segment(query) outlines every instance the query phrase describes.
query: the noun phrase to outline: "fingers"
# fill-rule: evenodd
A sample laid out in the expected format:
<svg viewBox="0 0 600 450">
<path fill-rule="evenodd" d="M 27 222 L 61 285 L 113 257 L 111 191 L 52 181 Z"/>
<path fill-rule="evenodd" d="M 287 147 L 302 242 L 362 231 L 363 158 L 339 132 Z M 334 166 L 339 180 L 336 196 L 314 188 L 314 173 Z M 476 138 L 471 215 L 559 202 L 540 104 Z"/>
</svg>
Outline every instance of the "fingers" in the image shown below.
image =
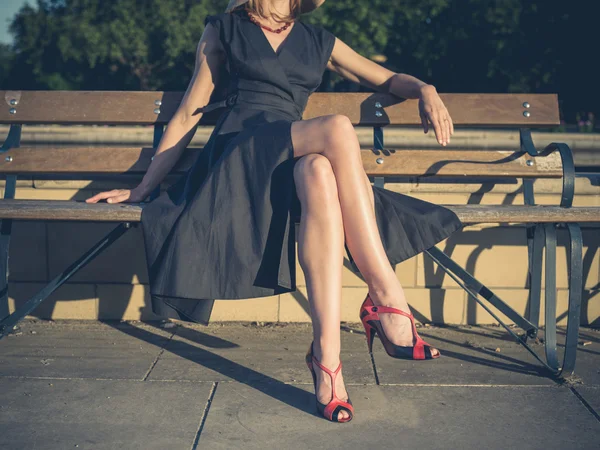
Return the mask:
<svg viewBox="0 0 600 450">
<path fill-rule="evenodd" d="M 95 195 L 87 199 L 86 198 L 86 202 L 91 203 L 95 203 L 99 200 L 105 199 L 111 196 L 116 194 L 119 190 L 115 189 L 114 190 L 102 192 Z"/>
<path fill-rule="evenodd" d="M 437 140 L 440 145 L 445 145 L 444 142 L 444 130 L 443 128 L 444 126 L 441 119 L 439 115 L 435 113 L 434 113 L 430 115 L 430 119 L 434 128 L 435 135 Z"/>
<path fill-rule="evenodd" d="M 436 112 L 432 113 L 433 121 L 436 133 L 436 137 L 441 145 L 445 146 L 449 144 L 451 135 L 454 133 L 454 128 L 452 120 L 447 110 L 440 113 Z"/>
<path fill-rule="evenodd" d="M 110 191 L 105 191 L 97 194 L 85 200 L 88 203 L 96 203 L 100 200 L 107 199 L 107 203 L 117 203 L 125 200 L 129 198 L 129 190 L 114 189 Z"/>
<path fill-rule="evenodd" d="M 429 124 L 428 120 L 426 116 L 423 112 L 420 112 L 420 116 L 424 131 L 425 134 L 427 134 L 429 130 Z"/>
<path fill-rule="evenodd" d="M 438 114 L 437 119 L 440 131 L 440 139 L 438 140 L 441 145 L 445 146 L 447 143 L 446 123 L 442 115 Z"/>
<path fill-rule="evenodd" d="M 445 109 L 440 112 L 440 116 L 439 114 L 442 130 L 442 145 L 446 146 L 449 143 L 450 139 L 450 127 L 449 120 L 447 112 Z"/>
<path fill-rule="evenodd" d="M 125 192 L 125 193 L 111 197 L 110 196 L 107 200 L 108 203 L 118 203 L 126 200 L 130 197 L 129 192 Z"/>
<path fill-rule="evenodd" d="M 450 142 L 450 138 L 453 134 L 454 132 L 454 128 L 452 120 L 448 111 L 445 108 L 444 115 L 444 121 L 446 137 L 446 143 L 449 144 Z"/>
</svg>

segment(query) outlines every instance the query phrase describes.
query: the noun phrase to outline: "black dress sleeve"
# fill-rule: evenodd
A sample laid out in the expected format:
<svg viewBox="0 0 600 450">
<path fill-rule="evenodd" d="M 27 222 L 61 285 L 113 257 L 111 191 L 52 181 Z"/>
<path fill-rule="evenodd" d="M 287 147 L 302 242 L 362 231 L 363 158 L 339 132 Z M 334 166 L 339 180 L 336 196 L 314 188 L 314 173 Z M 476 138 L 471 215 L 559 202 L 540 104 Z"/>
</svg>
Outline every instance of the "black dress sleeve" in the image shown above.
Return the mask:
<svg viewBox="0 0 600 450">
<path fill-rule="evenodd" d="M 334 34 L 327 30 L 323 28 L 323 54 L 324 64 L 326 65 L 331 55 L 335 42 L 336 38 Z"/>
<path fill-rule="evenodd" d="M 214 15 L 208 15 L 205 17 L 204 24 L 205 26 L 211 23 L 217 30 L 221 41 L 226 51 L 229 53 L 230 44 L 231 28 L 231 22 L 232 18 L 230 13 L 221 13 Z"/>
<path fill-rule="evenodd" d="M 219 13 L 221 14 L 207 15 L 204 20 L 204 25 L 212 24 L 218 32 L 218 36 L 225 53 L 225 60 L 218 77 L 218 81 L 214 92 L 211 97 L 211 103 L 225 99 L 227 96 L 229 91 L 228 82 L 231 70 L 231 49 L 230 45 L 231 41 L 232 17 L 230 13 Z"/>
<path fill-rule="evenodd" d="M 326 29 L 321 26 L 312 26 L 313 31 L 317 45 L 319 49 L 319 58 L 321 65 L 322 70 L 324 70 L 332 52 L 335 42 L 335 35 Z"/>
</svg>

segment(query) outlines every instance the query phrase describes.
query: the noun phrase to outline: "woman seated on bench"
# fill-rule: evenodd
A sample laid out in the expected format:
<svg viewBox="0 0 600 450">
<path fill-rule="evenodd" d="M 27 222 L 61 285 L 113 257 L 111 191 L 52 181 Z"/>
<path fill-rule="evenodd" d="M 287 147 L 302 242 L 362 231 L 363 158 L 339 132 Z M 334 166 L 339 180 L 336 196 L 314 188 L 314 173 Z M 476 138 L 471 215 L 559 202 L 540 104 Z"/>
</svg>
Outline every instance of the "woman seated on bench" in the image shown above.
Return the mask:
<svg viewBox="0 0 600 450">
<path fill-rule="evenodd" d="M 324 0 L 231 0 L 226 12 L 205 18 L 206 27 L 198 45 L 195 71 L 180 106 L 170 122 L 144 178 L 135 190 L 117 189 L 95 195 L 86 201 L 141 202 L 164 179 L 189 143 L 202 113 L 217 107 L 225 107 L 207 143 L 186 175 L 143 208 L 142 223 L 147 258 L 153 311 L 163 316 L 206 323 L 211 310 L 202 306 L 206 299 L 245 299 L 295 291 L 295 215 L 299 215 L 298 258 L 306 279 L 314 337 L 305 360 L 312 373 L 319 412 L 331 421 L 348 422 L 353 416 L 353 407 L 341 376 L 340 345 L 341 278 L 345 243 L 369 288 L 359 313 L 366 332 L 369 350 L 377 333 L 390 357 L 431 360 L 441 354 L 421 339 L 393 266 L 431 247 L 463 226 L 457 216 L 446 208 L 371 185 L 362 165 L 359 142 L 351 121 L 344 115 L 330 115 L 301 120 L 309 95 L 317 89 L 326 69 L 376 90 L 407 98 L 419 98 L 419 111 L 425 133 L 431 125 L 441 146 L 449 143 L 453 130 L 452 119 L 434 87 L 408 75 L 395 73 L 362 56 L 325 29 L 299 21 L 298 16 L 319 7 Z M 217 84 L 231 88 L 226 99 L 206 106 Z M 219 76 L 226 69 L 228 78 Z"/>
</svg>

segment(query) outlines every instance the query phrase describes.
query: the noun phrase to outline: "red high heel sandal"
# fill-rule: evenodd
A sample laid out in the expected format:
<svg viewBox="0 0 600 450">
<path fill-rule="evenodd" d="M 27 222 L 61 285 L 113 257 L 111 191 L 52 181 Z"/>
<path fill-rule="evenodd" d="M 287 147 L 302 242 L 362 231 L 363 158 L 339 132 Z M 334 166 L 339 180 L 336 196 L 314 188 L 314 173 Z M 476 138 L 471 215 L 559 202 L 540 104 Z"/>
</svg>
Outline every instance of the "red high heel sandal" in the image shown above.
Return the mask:
<svg viewBox="0 0 600 450">
<path fill-rule="evenodd" d="M 441 354 L 438 349 L 438 355 L 433 355 L 431 351 L 432 346 L 426 343 L 418 334 L 413 314 L 405 312 L 395 308 L 383 306 L 375 306 L 368 293 L 360 309 L 360 318 L 365 329 L 369 352 L 372 353 L 372 346 L 375 334 L 379 337 L 388 355 L 394 358 L 420 360 L 438 358 Z M 413 346 L 400 346 L 392 343 L 386 335 L 380 322 L 378 313 L 397 313 L 409 318 L 411 322 L 415 341 Z"/>
<path fill-rule="evenodd" d="M 341 362 L 335 371 L 330 370 L 321 364 L 313 354 L 313 345 L 312 341 L 310 347 L 306 355 L 306 363 L 312 374 L 315 392 L 315 398 L 317 391 L 317 380 L 315 371 L 313 367 L 313 363 L 330 375 L 332 384 L 332 398 L 328 404 L 324 404 L 316 400 L 317 410 L 328 420 L 336 422 L 348 422 L 353 418 L 354 412 L 353 406 L 349 396 L 346 402 L 342 400 L 335 394 L 335 381 L 342 366 Z M 342 410 L 347 412 L 350 415 L 346 418 L 338 420 L 338 415 Z"/>
</svg>

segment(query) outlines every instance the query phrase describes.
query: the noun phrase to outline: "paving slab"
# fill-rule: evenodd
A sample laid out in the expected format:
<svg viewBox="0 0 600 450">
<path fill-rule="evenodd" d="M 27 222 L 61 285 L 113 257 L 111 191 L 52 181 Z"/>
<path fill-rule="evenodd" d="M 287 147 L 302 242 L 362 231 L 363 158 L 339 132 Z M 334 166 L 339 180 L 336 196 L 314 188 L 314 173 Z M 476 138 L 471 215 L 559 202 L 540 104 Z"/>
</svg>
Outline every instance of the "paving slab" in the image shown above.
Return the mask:
<svg viewBox="0 0 600 450">
<path fill-rule="evenodd" d="M 575 372 L 575 378 L 587 385 L 600 386 L 600 330 L 585 328 L 580 330 L 580 342 L 585 342 L 586 346 L 580 345 L 578 348 Z"/>
<path fill-rule="evenodd" d="M 589 386 L 574 386 L 574 388 L 584 399 L 593 410 L 598 417 L 600 417 L 600 386 L 587 387 Z"/>
<path fill-rule="evenodd" d="M 112 322 L 102 323 L 93 321 L 22 321 L 20 326 L 19 334 L 6 336 L 0 342 L 0 376 L 79 378 L 120 379 L 143 379 L 173 333 L 167 330 L 141 323 L 137 326 L 128 323 Z"/>
<path fill-rule="evenodd" d="M 213 384 L 193 383 L 172 383 L 100 380 L 51 380 L 2 378 L 0 382 L 0 448 L 14 450 L 42 449 L 46 450 L 83 449 L 106 450 L 123 449 L 158 449 L 189 450 L 193 446 Z"/>
<path fill-rule="evenodd" d="M 250 449 L 360 449 L 369 448 L 478 449 L 587 449 L 596 448 L 600 434 L 600 424 L 566 387 L 494 387 L 432 386 L 427 388 L 410 386 L 358 386 L 348 388 L 355 407 L 355 417 L 351 422 L 342 424 L 329 422 L 315 413 L 312 386 L 293 386 L 302 389 L 307 393 L 292 396 L 292 385 L 286 385 L 280 392 L 274 389 L 266 392 L 240 383 L 218 383 L 199 441 L 199 448 L 224 449 L 239 448 Z"/>
<path fill-rule="evenodd" d="M 151 380 L 231 381 L 248 382 L 309 383 L 313 381 L 305 362 L 305 355 L 312 339 L 312 329 L 308 324 L 257 326 L 233 324 L 224 327 L 213 325 L 206 327 L 178 327 L 176 334 L 170 341 L 149 376 Z M 376 380 L 364 336 L 347 330 L 341 332 L 343 371 L 344 380 L 348 383 L 368 383 L 375 384 Z"/>
</svg>

